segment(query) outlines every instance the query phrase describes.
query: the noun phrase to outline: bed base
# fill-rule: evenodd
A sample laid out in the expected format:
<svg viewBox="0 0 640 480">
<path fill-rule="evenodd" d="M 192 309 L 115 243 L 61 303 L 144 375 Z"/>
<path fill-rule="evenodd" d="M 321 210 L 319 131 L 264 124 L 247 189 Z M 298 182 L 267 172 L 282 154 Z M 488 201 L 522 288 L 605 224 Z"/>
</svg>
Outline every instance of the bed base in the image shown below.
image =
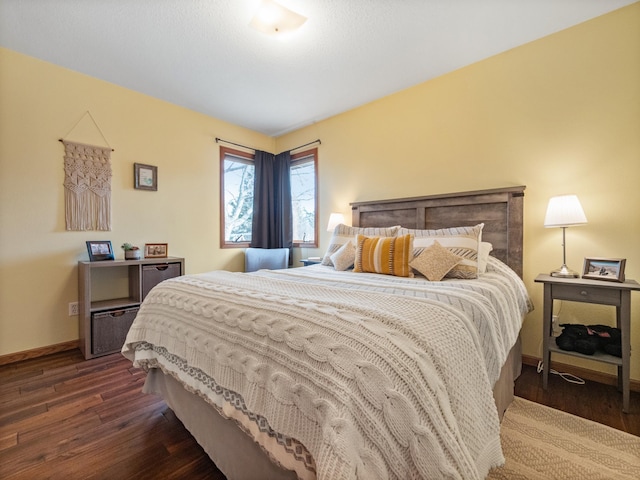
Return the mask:
<svg viewBox="0 0 640 480">
<path fill-rule="evenodd" d="M 268 454 L 241 429 L 234 420 L 225 418 L 199 395 L 189 392 L 176 380 L 171 375 L 166 375 L 156 367 L 148 372 L 143 391 L 160 395 L 213 461 L 229 480 L 254 480 L 258 478 L 267 478 L 271 480 L 294 480 L 298 477 L 293 471 L 284 469 L 272 462 Z M 512 348 L 493 391 L 500 420 L 513 399 L 514 381 L 521 373 L 521 347 L 519 342 Z"/>
</svg>

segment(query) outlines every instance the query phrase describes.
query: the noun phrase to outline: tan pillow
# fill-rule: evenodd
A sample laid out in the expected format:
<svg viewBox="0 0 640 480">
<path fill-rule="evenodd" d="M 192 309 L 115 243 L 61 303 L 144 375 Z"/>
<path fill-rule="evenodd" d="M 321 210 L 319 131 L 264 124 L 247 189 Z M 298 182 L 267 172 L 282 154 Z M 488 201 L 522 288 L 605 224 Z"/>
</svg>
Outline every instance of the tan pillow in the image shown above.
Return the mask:
<svg viewBox="0 0 640 480">
<path fill-rule="evenodd" d="M 413 245 L 413 235 L 406 235 L 398 237 L 368 237 L 359 233 L 356 237 L 356 256 L 354 266 L 354 272 L 363 272 L 378 273 L 403 277 L 412 277 L 413 275 L 409 263 L 412 259 Z"/>
<path fill-rule="evenodd" d="M 353 227 L 342 224 L 338 224 L 335 228 L 329 245 L 321 263 L 324 265 L 329 266 L 333 265 L 330 257 L 341 247 L 350 240 L 354 242 L 355 246 L 355 238 L 357 234 L 372 236 L 395 237 L 398 227 L 379 228 L 373 227 Z"/>
<path fill-rule="evenodd" d="M 340 271 L 344 271 L 350 268 L 354 265 L 356 254 L 356 249 L 352 241 L 348 241 L 348 242 L 338 249 L 330 258 L 336 270 Z"/>
<path fill-rule="evenodd" d="M 478 274 L 478 254 L 480 247 L 482 232 L 484 224 L 482 223 L 474 226 L 446 228 L 435 230 L 416 230 L 401 228 L 398 231 L 397 235 L 414 234 L 413 253 L 414 257 L 419 256 L 422 251 L 430 246 L 437 240 L 443 247 L 447 248 L 450 252 L 459 256 L 463 259 L 447 273 L 446 277 L 468 279 L 477 278 Z"/>
<path fill-rule="evenodd" d="M 457 255 L 452 253 L 448 249 L 444 247 L 436 240 L 433 244 L 425 249 L 416 257 L 410 262 L 410 266 L 419 272 L 431 281 L 439 281 L 456 265 L 463 259 Z"/>
</svg>

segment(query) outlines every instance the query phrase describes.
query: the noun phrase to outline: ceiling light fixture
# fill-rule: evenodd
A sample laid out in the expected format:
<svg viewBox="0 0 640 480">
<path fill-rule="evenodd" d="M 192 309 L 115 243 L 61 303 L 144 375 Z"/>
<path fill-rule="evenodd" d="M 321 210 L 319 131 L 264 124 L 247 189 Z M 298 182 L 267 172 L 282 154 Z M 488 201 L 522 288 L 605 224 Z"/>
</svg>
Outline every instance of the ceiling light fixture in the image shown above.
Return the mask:
<svg viewBox="0 0 640 480">
<path fill-rule="evenodd" d="M 287 8 L 272 0 L 262 0 L 260 6 L 249 24 L 253 28 L 264 33 L 271 35 L 275 35 L 292 32 L 297 29 L 306 22 L 307 18 Z"/>
</svg>

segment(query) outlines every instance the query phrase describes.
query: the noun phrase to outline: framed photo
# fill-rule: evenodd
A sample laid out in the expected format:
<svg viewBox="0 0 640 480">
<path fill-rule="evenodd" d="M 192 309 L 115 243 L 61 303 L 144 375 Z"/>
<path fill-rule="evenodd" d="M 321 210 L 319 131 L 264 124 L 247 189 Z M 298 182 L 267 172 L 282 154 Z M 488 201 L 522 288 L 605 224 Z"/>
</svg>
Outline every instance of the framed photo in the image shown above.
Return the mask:
<svg viewBox="0 0 640 480">
<path fill-rule="evenodd" d="M 150 165 L 134 163 L 134 189 L 157 191 L 157 167 Z"/>
<path fill-rule="evenodd" d="M 144 254 L 145 258 L 163 258 L 168 256 L 168 243 L 157 243 L 155 244 L 145 244 L 145 249 Z"/>
<path fill-rule="evenodd" d="M 90 261 L 114 260 L 114 255 L 112 246 L 111 241 L 86 241 L 86 243 Z"/>
<path fill-rule="evenodd" d="M 625 282 L 624 268 L 625 270 L 626 259 L 617 258 L 613 259 L 601 258 L 585 258 L 582 277 L 587 279 L 602 280 L 620 282 Z"/>
</svg>

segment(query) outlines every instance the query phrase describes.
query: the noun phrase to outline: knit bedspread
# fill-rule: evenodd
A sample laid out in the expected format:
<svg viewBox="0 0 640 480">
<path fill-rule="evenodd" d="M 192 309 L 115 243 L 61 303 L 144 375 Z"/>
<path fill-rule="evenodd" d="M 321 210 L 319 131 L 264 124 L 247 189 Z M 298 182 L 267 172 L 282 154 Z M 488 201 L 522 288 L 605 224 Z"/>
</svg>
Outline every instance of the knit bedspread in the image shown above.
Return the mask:
<svg viewBox="0 0 640 480">
<path fill-rule="evenodd" d="M 337 272 L 330 267 L 320 266 L 245 274 L 219 271 L 170 279 L 156 286 L 144 300 L 121 351 L 138 366 L 148 366 L 151 358 L 161 359 L 164 351 L 182 360 L 194 372 L 203 372 L 223 388 L 239 394 L 250 411 L 264 418 L 275 431 L 300 441 L 314 457 L 319 480 L 356 479 L 434 479 L 439 478 L 482 479 L 491 468 L 504 462 L 500 444 L 498 415 L 491 391 L 509 351 L 516 340 L 523 317 L 532 307 L 522 281 L 503 263 L 491 258 L 487 273 L 474 280 L 450 280 L 439 282 L 364 273 Z"/>
</svg>

